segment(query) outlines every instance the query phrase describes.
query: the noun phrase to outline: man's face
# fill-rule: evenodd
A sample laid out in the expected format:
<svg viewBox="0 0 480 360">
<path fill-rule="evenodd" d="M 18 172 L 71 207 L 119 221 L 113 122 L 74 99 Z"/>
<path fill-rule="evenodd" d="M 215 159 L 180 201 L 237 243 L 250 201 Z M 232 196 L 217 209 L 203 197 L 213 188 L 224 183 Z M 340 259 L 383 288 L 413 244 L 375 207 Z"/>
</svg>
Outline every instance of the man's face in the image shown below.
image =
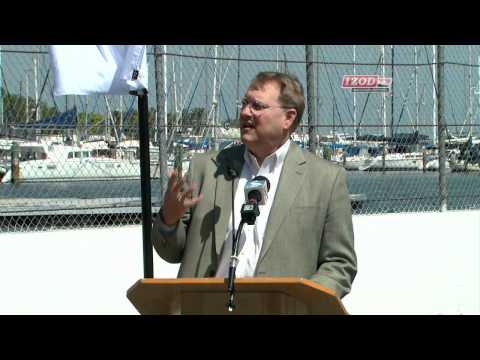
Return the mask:
<svg viewBox="0 0 480 360">
<path fill-rule="evenodd" d="M 258 152 L 270 154 L 283 144 L 289 134 L 289 128 L 291 127 L 296 115 L 296 110 L 283 108 L 281 103 L 278 100 L 280 93 L 279 85 L 275 82 L 268 82 L 258 89 L 249 89 L 245 95 L 240 114 L 240 120 L 241 140 L 254 153 Z"/>
</svg>

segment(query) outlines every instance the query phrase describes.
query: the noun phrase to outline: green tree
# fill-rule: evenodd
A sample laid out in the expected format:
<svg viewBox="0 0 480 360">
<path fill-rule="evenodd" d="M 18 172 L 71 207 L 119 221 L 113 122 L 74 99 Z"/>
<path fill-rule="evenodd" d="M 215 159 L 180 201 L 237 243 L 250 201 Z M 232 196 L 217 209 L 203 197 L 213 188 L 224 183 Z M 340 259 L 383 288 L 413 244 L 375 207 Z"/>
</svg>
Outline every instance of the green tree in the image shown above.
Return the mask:
<svg viewBox="0 0 480 360">
<path fill-rule="evenodd" d="M 4 117 L 5 121 L 8 125 L 23 124 L 27 120 L 26 113 L 26 97 L 13 94 L 3 94 Z M 40 102 L 36 110 L 34 99 L 29 97 L 28 100 L 29 112 L 28 121 L 31 122 L 36 120 L 35 111 L 39 111 L 39 119 L 43 119 L 51 117 L 59 113 L 55 107 L 48 106 L 45 102 Z"/>
</svg>

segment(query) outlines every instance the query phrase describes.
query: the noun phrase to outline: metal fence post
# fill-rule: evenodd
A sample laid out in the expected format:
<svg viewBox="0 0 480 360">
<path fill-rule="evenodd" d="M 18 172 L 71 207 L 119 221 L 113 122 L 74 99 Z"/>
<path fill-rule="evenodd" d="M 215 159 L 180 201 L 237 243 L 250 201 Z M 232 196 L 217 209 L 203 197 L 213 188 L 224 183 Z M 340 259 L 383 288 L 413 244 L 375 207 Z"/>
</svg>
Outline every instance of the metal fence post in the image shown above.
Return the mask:
<svg viewBox="0 0 480 360">
<path fill-rule="evenodd" d="M 446 149 L 445 145 L 446 133 L 446 128 L 444 112 L 445 107 L 444 104 L 445 97 L 444 80 L 444 46 L 440 45 L 437 45 L 437 60 L 435 58 L 437 70 L 437 100 L 438 108 L 437 106 L 438 116 L 437 115 L 438 123 L 438 135 L 439 169 L 439 184 L 440 206 L 440 210 L 443 212 L 447 210 L 447 197 L 448 195 L 447 190 L 446 167 Z"/>
<path fill-rule="evenodd" d="M 316 113 L 315 99 L 316 101 L 315 90 L 314 72 L 313 55 L 313 49 L 312 45 L 305 45 L 306 59 L 307 85 L 307 96 L 308 118 L 309 151 L 317 155 L 317 150 L 318 146 L 317 141 L 317 134 L 316 121 L 315 117 Z"/>
</svg>

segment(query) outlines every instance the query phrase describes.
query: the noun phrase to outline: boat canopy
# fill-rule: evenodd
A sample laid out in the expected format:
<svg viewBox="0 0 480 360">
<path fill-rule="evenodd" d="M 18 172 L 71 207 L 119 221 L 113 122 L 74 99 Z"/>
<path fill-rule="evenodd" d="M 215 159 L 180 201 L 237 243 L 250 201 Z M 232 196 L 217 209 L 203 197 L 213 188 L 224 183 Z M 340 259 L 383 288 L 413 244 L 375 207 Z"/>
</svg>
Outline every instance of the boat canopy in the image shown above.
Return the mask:
<svg viewBox="0 0 480 360">
<path fill-rule="evenodd" d="M 67 111 L 55 116 L 48 118 L 42 120 L 38 122 L 22 124 L 17 124 L 12 127 L 19 129 L 50 129 L 54 130 L 59 129 L 74 129 L 77 125 L 77 110 L 75 106 L 73 109 Z"/>
</svg>

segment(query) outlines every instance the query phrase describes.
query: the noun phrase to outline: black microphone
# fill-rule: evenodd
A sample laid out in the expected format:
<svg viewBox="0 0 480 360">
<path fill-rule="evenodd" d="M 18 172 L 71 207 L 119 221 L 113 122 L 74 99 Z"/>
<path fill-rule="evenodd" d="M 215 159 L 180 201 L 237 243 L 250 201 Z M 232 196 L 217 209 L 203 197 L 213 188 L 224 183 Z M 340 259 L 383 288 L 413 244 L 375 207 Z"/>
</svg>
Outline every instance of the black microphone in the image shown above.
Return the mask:
<svg viewBox="0 0 480 360">
<path fill-rule="evenodd" d="M 267 177 L 261 176 L 256 176 L 254 179 L 247 181 L 244 191 L 245 191 L 245 198 L 247 203 L 255 202 L 260 205 L 265 205 L 267 201 L 268 197 L 268 192 L 270 188 L 270 183 Z"/>
<path fill-rule="evenodd" d="M 268 179 L 263 176 L 258 176 L 253 179 L 246 182 L 245 189 L 244 188 L 246 203 L 242 207 L 241 211 L 242 221 L 250 225 L 254 225 L 257 217 L 260 214 L 258 205 L 265 205 L 268 199 L 268 192 L 270 188 L 270 184 Z"/>
</svg>

